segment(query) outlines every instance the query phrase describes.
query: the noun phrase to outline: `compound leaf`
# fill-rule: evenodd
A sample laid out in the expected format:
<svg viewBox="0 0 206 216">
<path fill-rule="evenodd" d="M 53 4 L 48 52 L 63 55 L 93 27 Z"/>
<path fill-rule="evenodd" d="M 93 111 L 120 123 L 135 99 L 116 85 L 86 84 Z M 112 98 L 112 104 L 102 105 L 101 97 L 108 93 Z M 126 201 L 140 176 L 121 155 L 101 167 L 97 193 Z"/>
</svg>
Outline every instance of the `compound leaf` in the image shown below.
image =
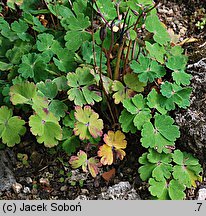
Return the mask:
<svg viewBox="0 0 206 216">
<path fill-rule="evenodd" d="M 36 136 L 39 143 L 44 143 L 45 146 L 50 148 L 55 146 L 59 143 L 57 142 L 62 139 L 62 130 L 60 126 L 57 118 L 46 108 L 41 109 L 39 108 L 37 113 L 29 117 L 29 126 L 30 124 L 32 134 Z"/>
<path fill-rule="evenodd" d="M 113 163 L 114 157 L 113 152 L 114 150 L 116 154 L 116 158 L 118 158 L 121 160 L 123 159 L 126 154 L 123 149 L 125 149 L 127 144 L 127 142 L 125 139 L 125 135 L 119 130 L 115 132 L 111 131 L 108 131 L 108 134 L 105 134 L 103 139 L 105 143 L 104 145 L 100 147 L 98 152 L 98 156 L 101 157 L 101 160 L 100 160 L 103 165 L 107 165 L 106 164 L 110 165 Z"/>
<path fill-rule="evenodd" d="M 95 178 L 99 171 L 98 167 L 99 168 L 101 166 L 98 159 L 92 157 L 87 160 L 87 155 L 84 151 L 80 150 L 77 154 L 77 156 L 72 156 L 69 161 L 69 162 L 74 170 L 75 169 L 81 167 L 84 172 L 88 172 L 87 167 L 88 166 L 89 171 L 92 176 Z"/>
<path fill-rule="evenodd" d="M 167 109 L 167 110 L 171 110 L 175 109 L 175 104 L 176 104 L 181 108 L 185 108 L 189 106 L 190 104 L 190 95 L 192 91 L 192 88 L 188 87 L 184 87 L 184 88 L 176 84 L 169 83 L 167 80 L 165 83 L 161 85 L 161 89 L 160 90 L 163 96 L 167 97 L 162 99 L 164 100 L 161 101 L 161 105 Z"/>
<path fill-rule="evenodd" d="M 155 179 L 151 178 L 150 177 L 149 183 L 150 185 L 149 190 L 152 195 L 157 197 L 158 199 L 162 200 L 166 200 L 169 198 L 173 200 L 182 200 L 185 198 L 185 194 L 184 192 L 185 188 L 183 184 L 180 183 L 176 180 L 172 179 L 169 183 L 165 180 L 161 181 L 156 181 Z"/>
<path fill-rule="evenodd" d="M 177 126 L 173 125 L 174 120 L 170 117 L 165 115 L 156 115 L 155 118 L 155 127 L 153 126 L 151 122 L 145 123 L 141 132 L 142 137 L 141 140 L 142 145 L 146 148 L 150 147 L 156 149 L 160 154 L 162 151 L 166 153 L 170 151 L 168 146 L 174 146 L 174 142 L 180 135 L 180 133 Z"/>
<path fill-rule="evenodd" d="M 151 119 L 152 115 L 149 113 L 151 112 L 149 108 L 147 108 L 145 99 L 143 97 L 141 94 L 138 94 L 133 97 L 134 98 L 129 99 L 125 99 L 123 102 L 123 106 L 127 109 L 127 111 L 134 115 L 135 115 L 134 120 L 133 119 L 134 125 L 138 128 L 136 129 L 141 130 L 142 126 Z"/>
<path fill-rule="evenodd" d="M 24 55 L 22 57 L 22 62 L 19 66 L 18 72 L 20 73 L 22 77 L 27 79 L 28 78 L 33 78 L 35 82 L 42 81 L 40 80 L 44 80 L 47 78 L 48 74 L 46 70 L 46 63 L 42 60 L 41 60 L 37 54 L 33 53 L 28 53 L 30 54 Z"/>
<path fill-rule="evenodd" d="M 26 132 L 26 128 L 23 126 L 25 123 L 25 121 L 20 119 L 20 117 L 16 116 L 12 116 L 13 114 L 12 110 L 7 108 L 6 106 L 2 106 L 0 109 L 0 138 L 2 138 L 2 142 L 5 144 L 7 144 L 7 146 L 12 147 L 16 144 L 20 143 L 20 136 L 24 134 Z"/>
<path fill-rule="evenodd" d="M 102 132 L 103 126 L 103 122 L 100 118 L 99 120 L 99 115 L 92 110 L 90 106 L 86 106 L 82 109 L 80 106 L 76 106 L 75 109 L 75 113 L 74 113 L 76 120 L 74 131 L 75 135 L 79 136 L 81 140 L 88 139 L 92 138 L 90 137 L 96 138 L 100 136 L 101 138 L 103 131 Z"/>
<path fill-rule="evenodd" d="M 80 48 L 80 47 L 83 42 L 91 39 L 91 35 L 87 32 L 84 30 L 90 26 L 90 24 L 89 17 L 85 17 L 83 13 L 79 13 L 75 15 L 77 16 L 71 16 L 69 17 L 65 20 L 68 25 L 63 25 L 67 28 L 65 29 L 68 30 L 64 38 L 66 41 L 66 47 L 70 50 L 75 51 Z M 71 38 L 75 38 L 75 40 L 71 40 Z"/>
<path fill-rule="evenodd" d="M 139 74 L 138 77 L 141 82 L 145 83 L 149 81 L 149 82 L 153 82 L 155 78 L 159 78 L 164 76 L 166 73 L 166 72 L 163 66 L 162 66 L 155 61 L 154 60 L 150 60 L 147 56 L 146 58 L 143 54 L 140 54 L 138 59 L 138 63 L 136 60 L 132 60 L 131 64 L 130 65 L 131 69 L 136 73 Z"/>
<path fill-rule="evenodd" d="M 191 154 L 184 152 L 179 151 L 181 150 L 175 150 L 173 154 L 173 160 L 177 165 L 174 166 L 174 170 L 173 174 L 174 178 L 178 180 L 187 187 L 189 188 L 193 186 L 194 187 L 196 187 L 197 186 L 195 181 L 200 180 L 200 176 L 199 175 L 202 170 L 201 166 L 196 158 L 194 158 Z"/>
<path fill-rule="evenodd" d="M 94 77 L 90 72 L 90 70 L 91 69 L 83 67 L 85 68 L 77 68 L 75 72 L 76 73 L 68 73 L 67 75 L 68 85 L 72 88 L 67 91 L 69 100 L 74 101 L 75 105 L 83 106 L 85 104 L 94 104 L 95 100 L 97 102 L 101 101 L 102 98 L 99 95 L 97 91 L 90 91 L 89 89 L 91 85 L 95 83 L 95 81 Z"/>
<path fill-rule="evenodd" d="M 115 92 L 112 97 L 113 97 L 114 101 L 115 104 L 119 104 L 121 102 L 126 98 L 128 98 L 134 95 L 134 91 L 130 89 L 127 89 L 120 81 L 116 80 L 115 80 L 112 85 L 112 90 Z"/>
</svg>

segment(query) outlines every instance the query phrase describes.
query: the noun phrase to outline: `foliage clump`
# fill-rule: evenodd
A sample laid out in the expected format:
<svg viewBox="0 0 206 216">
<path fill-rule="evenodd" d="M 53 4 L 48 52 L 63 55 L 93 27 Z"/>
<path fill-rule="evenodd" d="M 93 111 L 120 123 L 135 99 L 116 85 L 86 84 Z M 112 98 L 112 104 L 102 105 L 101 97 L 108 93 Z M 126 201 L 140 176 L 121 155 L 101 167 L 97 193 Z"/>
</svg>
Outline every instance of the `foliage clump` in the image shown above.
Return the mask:
<svg viewBox="0 0 206 216">
<path fill-rule="evenodd" d="M 75 169 L 80 167 L 85 172 L 89 172 L 93 177 L 97 176 L 102 165 L 118 164 L 126 156 L 127 146 L 137 144 L 129 139 L 131 132 L 146 150 L 139 159 L 140 167 L 137 168 L 143 181 L 148 181 L 150 194 L 156 199 L 185 199 L 185 188 L 196 187 L 196 181 L 201 181 L 200 174 L 202 170 L 198 161 L 192 155 L 175 148 L 175 142 L 180 136 L 179 128 L 169 113 L 178 107 L 186 109 L 190 103 L 190 95 L 192 90 L 189 86 L 191 77 L 186 71 L 187 59 L 181 46 L 173 43 L 165 25 L 159 19 L 153 1 L 149 0 L 122 1 L 102 0 L 92 1 L 88 0 L 58 1 L 27 1 L 23 0 L 16 3 L 12 1 L 7 2 L 8 9 L 10 14 L 15 14 L 16 10 L 21 11 L 21 16 L 9 19 L 5 10 L 1 7 L 0 28 L 0 136 L 3 143 L 10 147 L 20 143 L 20 138 L 26 133 L 31 133 L 36 137 L 36 141 L 50 148 L 57 146 L 70 156 L 69 164 Z M 19 109 L 23 114 L 18 117 L 12 113 Z M 70 155 L 77 152 L 76 156 Z"/>
</svg>

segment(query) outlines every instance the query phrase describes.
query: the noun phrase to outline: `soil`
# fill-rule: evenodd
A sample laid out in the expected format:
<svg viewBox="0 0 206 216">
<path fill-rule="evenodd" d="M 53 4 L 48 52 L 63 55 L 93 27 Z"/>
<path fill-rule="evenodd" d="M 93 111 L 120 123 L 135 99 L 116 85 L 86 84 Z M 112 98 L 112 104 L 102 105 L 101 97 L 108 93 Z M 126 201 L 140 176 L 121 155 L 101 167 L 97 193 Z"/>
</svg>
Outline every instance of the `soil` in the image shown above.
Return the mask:
<svg viewBox="0 0 206 216">
<path fill-rule="evenodd" d="M 59 199 L 64 200 L 68 199 L 72 200 L 77 198 L 80 195 L 86 195 L 90 197 L 90 199 L 97 199 L 99 194 L 107 190 L 108 187 L 123 181 L 129 181 L 134 188 L 143 200 L 150 199 L 150 195 L 148 191 L 148 185 L 142 182 L 137 171 L 139 166 L 138 161 L 139 156 L 145 151 L 141 147 L 137 149 L 138 140 L 131 136 L 127 142 L 131 144 L 128 146 L 125 159 L 109 168 L 101 168 L 101 173 L 113 168 L 115 168 L 116 175 L 109 182 L 104 180 L 101 175 L 94 179 L 89 175 L 77 170 L 78 171 L 71 170 L 68 165 L 69 158 L 64 152 L 52 150 L 50 151 L 42 145 L 33 143 L 33 137 L 29 137 L 17 147 L 6 150 L 7 156 L 12 164 L 14 176 L 19 184 L 14 186 L 13 189 L 0 192 L 0 199 L 8 200 L 9 199 L 28 199 L 32 200 L 41 199 Z M 184 39 L 196 38 L 191 42 L 187 41 L 182 45 L 189 57 L 189 63 L 194 63 L 206 56 L 206 33 L 205 35 L 206 28 L 200 31 L 195 25 L 200 19 L 202 15 L 201 9 L 206 7 L 205 1 L 186 0 L 178 1 L 166 1 L 162 0 L 158 7 L 160 19 L 170 28 L 173 29 L 174 33 L 179 34 L 179 42 L 184 41 Z M 187 199 L 196 199 L 198 188 L 196 189 L 187 190 Z M 18 158 L 19 153 L 24 154 L 24 160 Z"/>
</svg>

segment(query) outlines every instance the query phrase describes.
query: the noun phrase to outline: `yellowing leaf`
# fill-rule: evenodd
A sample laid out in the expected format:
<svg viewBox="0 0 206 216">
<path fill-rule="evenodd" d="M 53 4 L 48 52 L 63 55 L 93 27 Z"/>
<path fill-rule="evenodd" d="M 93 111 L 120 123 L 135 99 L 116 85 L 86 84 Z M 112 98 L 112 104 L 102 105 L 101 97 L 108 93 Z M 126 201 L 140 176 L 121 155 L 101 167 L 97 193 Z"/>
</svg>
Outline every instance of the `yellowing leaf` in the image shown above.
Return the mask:
<svg viewBox="0 0 206 216">
<path fill-rule="evenodd" d="M 107 145 L 111 147 L 115 147 L 117 149 L 125 149 L 126 147 L 127 141 L 125 140 L 125 136 L 122 132 L 118 130 L 117 132 L 116 130 L 115 134 L 113 131 L 109 131 L 107 135 L 106 133 L 104 136 L 104 141 Z"/>
<path fill-rule="evenodd" d="M 100 147 L 98 152 L 98 156 L 102 158 L 101 159 L 100 162 L 104 165 L 108 165 L 106 164 L 111 165 L 113 162 L 113 155 L 112 148 L 109 146 L 105 144 L 104 145 Z"/>
<path fill-rule="evenodd" d="M 81 167 L 84 172 L 88 172 L 89 169 L 90 174 L 91 172 L 92 177 L 96 177 L 99 171 L 99 167 L 101 167 L 101 163 L 100 165 L 99 160 L 93 157 L 89 158 L 88 160 L 87 155 L 84 151 L 80 150 L 77 154 L 77 156 L 73 156 L 70 158 L 69 163 L 70 163 L 72 168 L 75 169 Z M 88 165 L 88 170 L 87 168 Z"/>
<path fill-rule="evenodd" d="M 127 142 L 125 139 L 125 135 L 119 130 L 115 132 L 111 131 L 108 131 L 108 134 L 105 134 L 103 139 L 105 143 L 104 145 L 100 147 L 98 152 L 98 156 L 101 157 L 101 160 L 100 160 L 103 165 L 107 165 L 106 164 L 110 165 L 112 164 L 114 160 L 114 156 L 118 159 L 122 160 L 126 154 L 123 149 L 125 149 L 127 144 Z M 114 154 L 115 152 L 115 156 Z"/>
<path fill-rule="evenodd" d="M 75 109 L 76 110 L 75 114 L 74 114 L 77 121 L 75 124 L 75 126 L 74 131 L 75 135 L 79 135 L 79 138 L 82 140 L 86 139 L 90 139 L 91 137 L 96 138 L 100 136 L 101 138 L 103 131 L 102 133 L 103 126 L 103 122 L 100 118 L 99 120 L 99 115 L 92 110 L 90 106 L 85 106 L 83 110 L 80 106 L 76 106 Z"/>
</svg>

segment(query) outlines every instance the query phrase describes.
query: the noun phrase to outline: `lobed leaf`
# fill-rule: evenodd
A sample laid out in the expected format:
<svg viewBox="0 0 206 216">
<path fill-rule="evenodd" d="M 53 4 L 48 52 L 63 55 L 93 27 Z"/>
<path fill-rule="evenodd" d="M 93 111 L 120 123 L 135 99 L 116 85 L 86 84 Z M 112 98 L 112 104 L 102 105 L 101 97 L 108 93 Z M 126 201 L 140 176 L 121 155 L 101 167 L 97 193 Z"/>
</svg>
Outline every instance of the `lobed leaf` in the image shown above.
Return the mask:
<svg viewBox="0 0 206 216">
<path fill-rule="evenodd" d="M 140 75 L 138 77 L 141 82 L 145 83 L 149 81 L 149 82 L 153 82 L 155 78 L 159 78 L 162 77 L 166 74 L 166 72 L 163 66 L 162 66 L 155 61 L 154 60 L 150 60 L 147 56 L 146 58 L 143 54 L 140 54 L 138 59 L 138 63 L 136 60 L 132 60 L 131 64 L 130 65 L 131 69 L 136 73 Z"/>
<path fill-rule="evenodd" d="M 111 131 L 108 131 L 108 134 L 105 134 L 103 139 L 105 143 L 104 145 L 100 146 L 98 153 L 98 156 L 101 157 L 101 160 L 100 160 L 103 165 L 107 165 L 106 164 L 110 165 L 113 163 L 114 157 L 113 153 L 115 150 L 116 156 L 117 159 L 118 157 L 121 161 L 123 159 L 126 154 L 123 149 L 125 149 L 127 144 L 127 142 L 125 139 L 125 135 L 119 130 L 115 132 Z"/>
<path fill-rule="evenodd" d="M 157 150 L 157 152 L 161 153 L 162 151 L 166 153 L 170 152 L 169 148 L 167 147 L 172 146 L 174 146 L 174 143 L 177 138 L 179 138 L 180 134 L 179 130 L 177 126 L 173 125 L 174 121 L 171 117 L 164 115 L 157 115 L 155 116 L 155 120 L 154 127 L 151 122 L 145 123 L 141 132 L 142 137 L 141 140 L 143 147 L 148 148 L 148 147 L 153 148 Z"/>
<path fill-rule="evenodd" d="M 23 82 L 20 84 L 16 84 L 10 87 L 10 99 L 13 105 L 22 104 L 28 104 L 33 105 L 32 100 L 36 94 L 36 87 L 34 83 L 28 82 Z"/>
<path fill-rule="evenodd" d="M 5 145 L 6 143 L 8 147 L 12 147 L 16 144 L 20 143 L 20 136 L 24 134 L 26 132 L 26 128 L 23 126 L 25 123 L 25 121 L 20 119 L 20 117 L 16 116 L 12 116 L 13 114 L 12 110 L 5 106 L 2 106 L 0 109 L 0 138 L 2 138 L 2 141 Z"/>
<path fill-rule="evenodd" d="M 103 128 L 103 122 L 100 118 L 99 120 L 99 115 L 92 110 L 90 106 L 86 106 L 82 109 L 80 106 L 76 106 L 74 116 L 75 114 L 76 121 L 75 125 L 74 130 L 75 135 L 80 136 L 78 137 L 82 140 L 91 138 L 91 136 L 94 138 L 101 137 L 103 132 L 102 130 Z"/>
</svg>

